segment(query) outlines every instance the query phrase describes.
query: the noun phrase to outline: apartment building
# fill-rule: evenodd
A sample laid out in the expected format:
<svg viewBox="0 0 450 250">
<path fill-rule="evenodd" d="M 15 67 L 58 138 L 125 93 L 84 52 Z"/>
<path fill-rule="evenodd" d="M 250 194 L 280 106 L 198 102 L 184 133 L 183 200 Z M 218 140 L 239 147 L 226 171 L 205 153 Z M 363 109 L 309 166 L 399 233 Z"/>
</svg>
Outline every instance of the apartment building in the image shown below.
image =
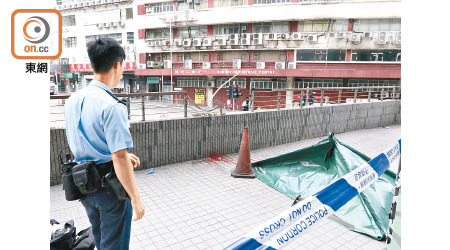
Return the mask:
<svg viewBox="0 0 450 250">
<path fill-rule="evenodd" d="M 156 92 L 178 90 L 186 91 L 193 100 L 196 91 L 203 91 L 206 97 L 205 102 L 222 86 L 215 98 L 225 104 L 227 99 L 225 82 L 231 77 L 235 76 L 231 82 L 241 86 L 244 97 L 248 97 L 251 91 L 266 91 L 265 96 L 277 95 L 276 89 L 297 88 L 371 86 L 400 86 L 401 70 L 401 28 L 400 1 L 396 0 L 168 0 L 144 0 L 126 1 L 110 0 L 78 1 L 78 8 L 66 9 L 60 7 L 74 2 L 57 1 L 65 20 L 73 26 L 65 25 L 63 58 L 68 58 L 72 72 L 80 72 L 87 80 L 91 73 L 86 58 L 80 58 L 89 38 L 101 35 L 115 37 L 127 48 L 127 60 L 130 64 L 125 79 L 125 86 L 129 85 L 131 91 L 149 91 Z M 292 105 L 294 91 L 283 91 L 286 106 Z M 77 39 L 74 52 L 69 52 L 76 34 Z"/>
</svg>

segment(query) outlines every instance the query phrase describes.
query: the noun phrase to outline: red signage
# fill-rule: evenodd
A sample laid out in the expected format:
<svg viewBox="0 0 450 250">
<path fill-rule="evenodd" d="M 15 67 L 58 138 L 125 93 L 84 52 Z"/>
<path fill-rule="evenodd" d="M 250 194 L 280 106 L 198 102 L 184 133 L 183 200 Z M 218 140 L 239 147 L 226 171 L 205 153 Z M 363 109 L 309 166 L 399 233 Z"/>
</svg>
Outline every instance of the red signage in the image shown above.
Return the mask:
<svg viewBox="0 0 450 250">
<path fill-rule="evenodd" d="M 70 72 L 92 72 L 92 69 L 89 63 L 84 63 L 80 64 L 70 64 Z M 124 71 L 134 71 L 135 69 L 135 63 L 133 62 L 124 62 L 123 65 Z"/>
</svg>

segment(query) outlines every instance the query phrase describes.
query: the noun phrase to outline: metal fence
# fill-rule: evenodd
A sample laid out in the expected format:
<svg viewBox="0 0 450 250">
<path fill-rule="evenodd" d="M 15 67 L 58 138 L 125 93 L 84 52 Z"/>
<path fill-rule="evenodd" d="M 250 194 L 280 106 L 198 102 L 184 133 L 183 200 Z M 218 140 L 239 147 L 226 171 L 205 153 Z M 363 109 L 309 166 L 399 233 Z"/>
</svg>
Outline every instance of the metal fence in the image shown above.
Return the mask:
<svg viewBox="0 0 450 250">
<path fill-rule="evenodd" d="M 399 86 L 385 86 L 379 87 L 375 86 L 367 87 L 343 87 L 279 89 L 252 89 L 250 93 L 248 112 L 256 112 L 260 110 L 276 109 L 277 110 L 283 109 L 302 108 L 310 106 L 338 105 L 345 103 L 353 103 L 376 102 L 387 100 L 395 100 L 401 98 Z M 199 116 L 207 116 L 224 115 L 228 113 L 244 112 L 242 108 L 243 97 L 236 100 L 234 106 L 224 104 L 216 98 L 210 105 L 206 104 L 198 104 L 188 96 L 187 92 L 146 92 L 142 93 L 131 93 L 129 94 L 119 93 L 115 95 L 126 102 L 128 110 L 129 118 L 130 122 L 150 121 L 185 118 Z M 64 127 L 65 123 L 64 116 L 64 107 L 65 101 L 71 95 L 54 95 L 50 97 L 50 125 L 55 128 L 60 127 Z"/>
</svg>

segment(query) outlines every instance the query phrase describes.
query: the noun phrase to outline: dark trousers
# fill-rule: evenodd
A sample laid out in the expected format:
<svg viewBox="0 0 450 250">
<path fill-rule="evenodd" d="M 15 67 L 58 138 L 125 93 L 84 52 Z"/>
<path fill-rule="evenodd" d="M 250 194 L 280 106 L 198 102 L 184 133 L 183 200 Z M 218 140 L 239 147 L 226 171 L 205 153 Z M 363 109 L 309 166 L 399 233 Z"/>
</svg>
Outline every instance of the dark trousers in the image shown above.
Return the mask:
<svg viewBox="0 0 450 250">
<path fill-rule="evenodd" d="M 122 201 L 118 200 L 110 187 L 105 187 L 96 192 L 88 194 L 81 201 L 87 213 L 90 222 L 92 226 L 92 231 L 94 236 L 96 248 L 99 250 L 128 250 L 129 248 L 132 213 L 133 212 L 130 199 Z"/>
</svg>

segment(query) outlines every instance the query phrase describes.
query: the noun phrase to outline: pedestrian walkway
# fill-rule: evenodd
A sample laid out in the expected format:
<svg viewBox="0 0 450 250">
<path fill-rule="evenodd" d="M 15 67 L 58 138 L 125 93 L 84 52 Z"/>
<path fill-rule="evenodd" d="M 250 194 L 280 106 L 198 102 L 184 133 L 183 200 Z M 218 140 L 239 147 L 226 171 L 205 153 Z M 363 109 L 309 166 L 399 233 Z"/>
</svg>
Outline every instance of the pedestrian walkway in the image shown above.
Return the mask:
<svg viewBox="0 0 450 250">
<path fill-rule="evenodd" d="M 293 201 L 257 179 L 235 179 L 230 176 L 230 172 L 236 165 L 237 153 L 217 158 L 192 161 L 168 165 L 155 168 L 153 174 L 147 174 L 149 170 L 136 171 L 136 178 L 143 201 L 146 206 L 146 216 L 139 221 L 132 223 L 131 242 L 130 249 L 174 250 L 189 249 L 222 249 L 261 223 L 273 217 L 291 205 Z M 308 250 L 379 250 L 384 248 L 385 243 L 361 234 L 353 232 L 330 220 L 326 221 L 283 249 Z M 354 131 L 335 135 L 338 139 L 370 157 L 374 157 L 400 138 L 400 124 L 387 127 Z M 51 208 L 50 217 L 62 222 L 73 218 L 78 231 L 90 225 L 82 204 L 76 201 L 65 201 L 62 185 L 51 186 Z M 327 136 L 251 151 L 252 161 L 257 161 L 289 152 L 314 144 Z"/>
</svg>

